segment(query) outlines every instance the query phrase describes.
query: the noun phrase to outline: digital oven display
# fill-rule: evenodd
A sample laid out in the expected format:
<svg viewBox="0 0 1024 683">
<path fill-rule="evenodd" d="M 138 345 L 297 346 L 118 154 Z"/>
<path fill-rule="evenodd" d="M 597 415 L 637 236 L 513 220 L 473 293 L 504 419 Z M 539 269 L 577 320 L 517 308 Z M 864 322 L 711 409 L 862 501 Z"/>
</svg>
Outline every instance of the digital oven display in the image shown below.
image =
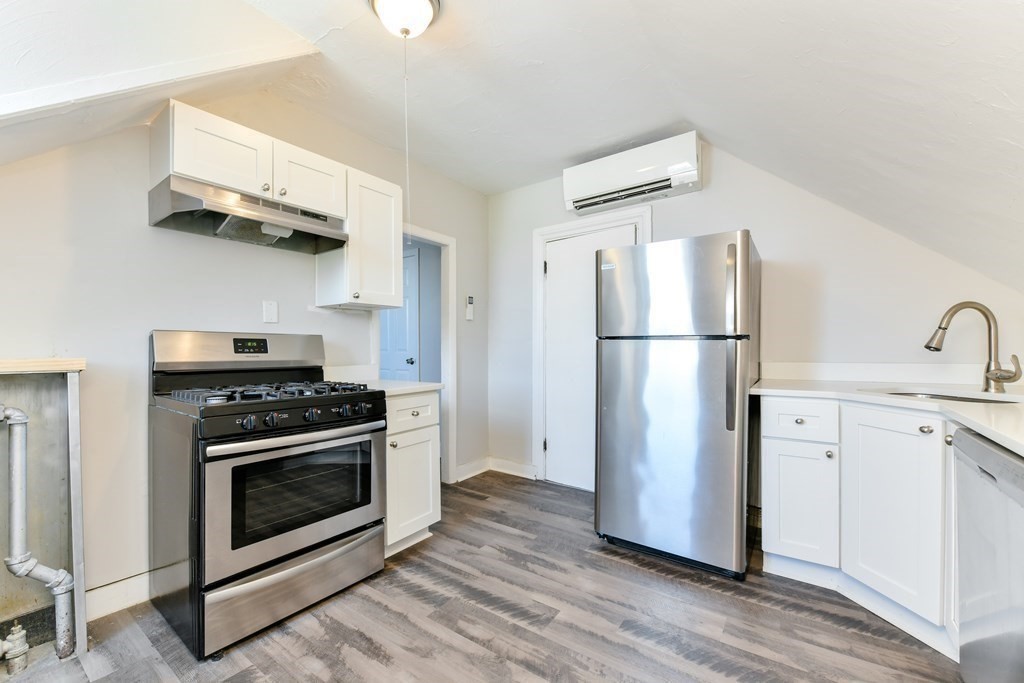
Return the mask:
<svg viewBox="0 0 1024 683">
<path fill-rule="evenodd" d="M 269 352 L 268 347 L 268 342 L 266 338 L 233 338 L 234 348 L 235 354 L 265 354 Z"/>
</svg>

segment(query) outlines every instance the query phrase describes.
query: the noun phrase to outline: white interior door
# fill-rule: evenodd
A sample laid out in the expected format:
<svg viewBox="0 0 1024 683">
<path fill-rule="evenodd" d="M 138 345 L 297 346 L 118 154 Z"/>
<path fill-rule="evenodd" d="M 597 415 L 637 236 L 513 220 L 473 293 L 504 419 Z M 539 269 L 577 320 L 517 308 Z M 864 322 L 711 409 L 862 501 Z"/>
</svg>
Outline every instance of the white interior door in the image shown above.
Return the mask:
<svg viewBox="0 0 1024 683">
<path fill-rule="evenodd" d="M 419 250 L 411 250 L 403 256 L 402 276 L 403 280 L 403 304 L 401 308 L 381 310 L 380 314 L 381 334 L 381 359 L 380 378 L 409 381 L 419 381 Z"/>
<path fill-rule="evenodd" d="M 636 220 L 596 231 L 547 242 L 545 246 L 544 331 L 545 479 L 589 491 L 594 491 L 595 476 L 596 345 L 596 251 L 600 249 L 637 244 L 639 227 Z"/>
</svg>

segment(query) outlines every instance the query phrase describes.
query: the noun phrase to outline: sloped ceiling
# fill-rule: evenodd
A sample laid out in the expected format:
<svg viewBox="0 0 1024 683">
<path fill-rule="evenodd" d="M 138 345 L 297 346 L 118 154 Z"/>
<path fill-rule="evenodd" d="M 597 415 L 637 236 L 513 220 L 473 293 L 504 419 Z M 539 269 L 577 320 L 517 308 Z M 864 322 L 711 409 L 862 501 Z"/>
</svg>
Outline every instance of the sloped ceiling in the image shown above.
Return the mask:
<svg viewBox="0 0 1024 683">
<path fill-rule="evenodd" d="M 561 168 L 694 128 L 714 145 L 1024 292 L 1024 270 L 1019 265 L 1024 213 L 1024 4 L 1000 0 L 858 1 L 630 0 L 611 2 L 588 0 L 443 0 L 439 21 L 408 46 L 412 157 L 472 187 L 491 194 L 559 175 Z M 329 115 L 375 141 L 402 147 L 402 43 L 384 32 L 364 0 L 246 0 L 316 43 L 324 55 L 273 87 L 280 95 Z"/>
</svg>

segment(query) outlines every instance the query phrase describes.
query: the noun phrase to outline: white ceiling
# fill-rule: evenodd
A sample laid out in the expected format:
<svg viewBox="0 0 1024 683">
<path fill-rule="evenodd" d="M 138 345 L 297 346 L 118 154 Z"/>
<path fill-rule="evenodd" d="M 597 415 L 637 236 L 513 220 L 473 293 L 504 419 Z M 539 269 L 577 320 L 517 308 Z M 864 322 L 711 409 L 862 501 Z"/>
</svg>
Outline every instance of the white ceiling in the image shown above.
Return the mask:
<svg viewBox="0 0 1024 683">
<path fill-rule="evenodd" d="M 746 0 L 443 0 L 440 18 L 423 36 L 409 42 L 411 154 L 418 161 L 489 194 L 559 175 L 563 167 L 695 128 L 714 145 L 870 219 L 1024 290 L 1024 268 L 1016 267 L 1024 214 L 1024 4 L 999 0 L 939 0 L 908 2 L 885 0 L 801 0 L 750 2 Z M 335 117 L 340 123 L 386 145 L 402 147 L 402 44 L 383 29 L 363 0 L 246 0 L 315 43 L 323 53 L 272 87 L 277 94 Z"/>
</svg>

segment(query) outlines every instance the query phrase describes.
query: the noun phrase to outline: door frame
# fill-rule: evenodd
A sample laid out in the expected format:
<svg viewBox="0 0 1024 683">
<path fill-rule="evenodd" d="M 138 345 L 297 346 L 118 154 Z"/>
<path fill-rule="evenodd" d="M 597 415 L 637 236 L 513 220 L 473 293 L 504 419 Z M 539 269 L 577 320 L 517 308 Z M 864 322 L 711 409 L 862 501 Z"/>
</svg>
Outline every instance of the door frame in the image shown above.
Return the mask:
<svg viewBox="0 0 1024 683">
<path fill-rule="evenodd" d="M 532 307 L 532 386 L 533 390 L 532 415 L 531 460 L 536 479 L 546 480 L 546 461 L 543 446 L 545 431 L 545 386 L 546 372 L 544 347 L 545 333 L 544 314 L 546 302 L 544 264 L 547 243 L 599 231 L 629 222 L 636 222 L 638 227 L 637 244 L 645 244 L 653 241 L 652 207 L 648 204 L 603 213 L 533 230 Z"/>
<path fill-rule="evenodd" d="M 441 453 L 441 478 L 444 483 L 453 483 L 457 481 L 457 416 L 458 412 L 457 353 L 457 296 L 456 267 L 457 263 L 456 238 L 409 223 L 404 223 L 402 234 L 441 247 L 441 322 L 441 382 L 445 386 L 440 392 L 440 427 L 446 443 Z"/>
</svg>

